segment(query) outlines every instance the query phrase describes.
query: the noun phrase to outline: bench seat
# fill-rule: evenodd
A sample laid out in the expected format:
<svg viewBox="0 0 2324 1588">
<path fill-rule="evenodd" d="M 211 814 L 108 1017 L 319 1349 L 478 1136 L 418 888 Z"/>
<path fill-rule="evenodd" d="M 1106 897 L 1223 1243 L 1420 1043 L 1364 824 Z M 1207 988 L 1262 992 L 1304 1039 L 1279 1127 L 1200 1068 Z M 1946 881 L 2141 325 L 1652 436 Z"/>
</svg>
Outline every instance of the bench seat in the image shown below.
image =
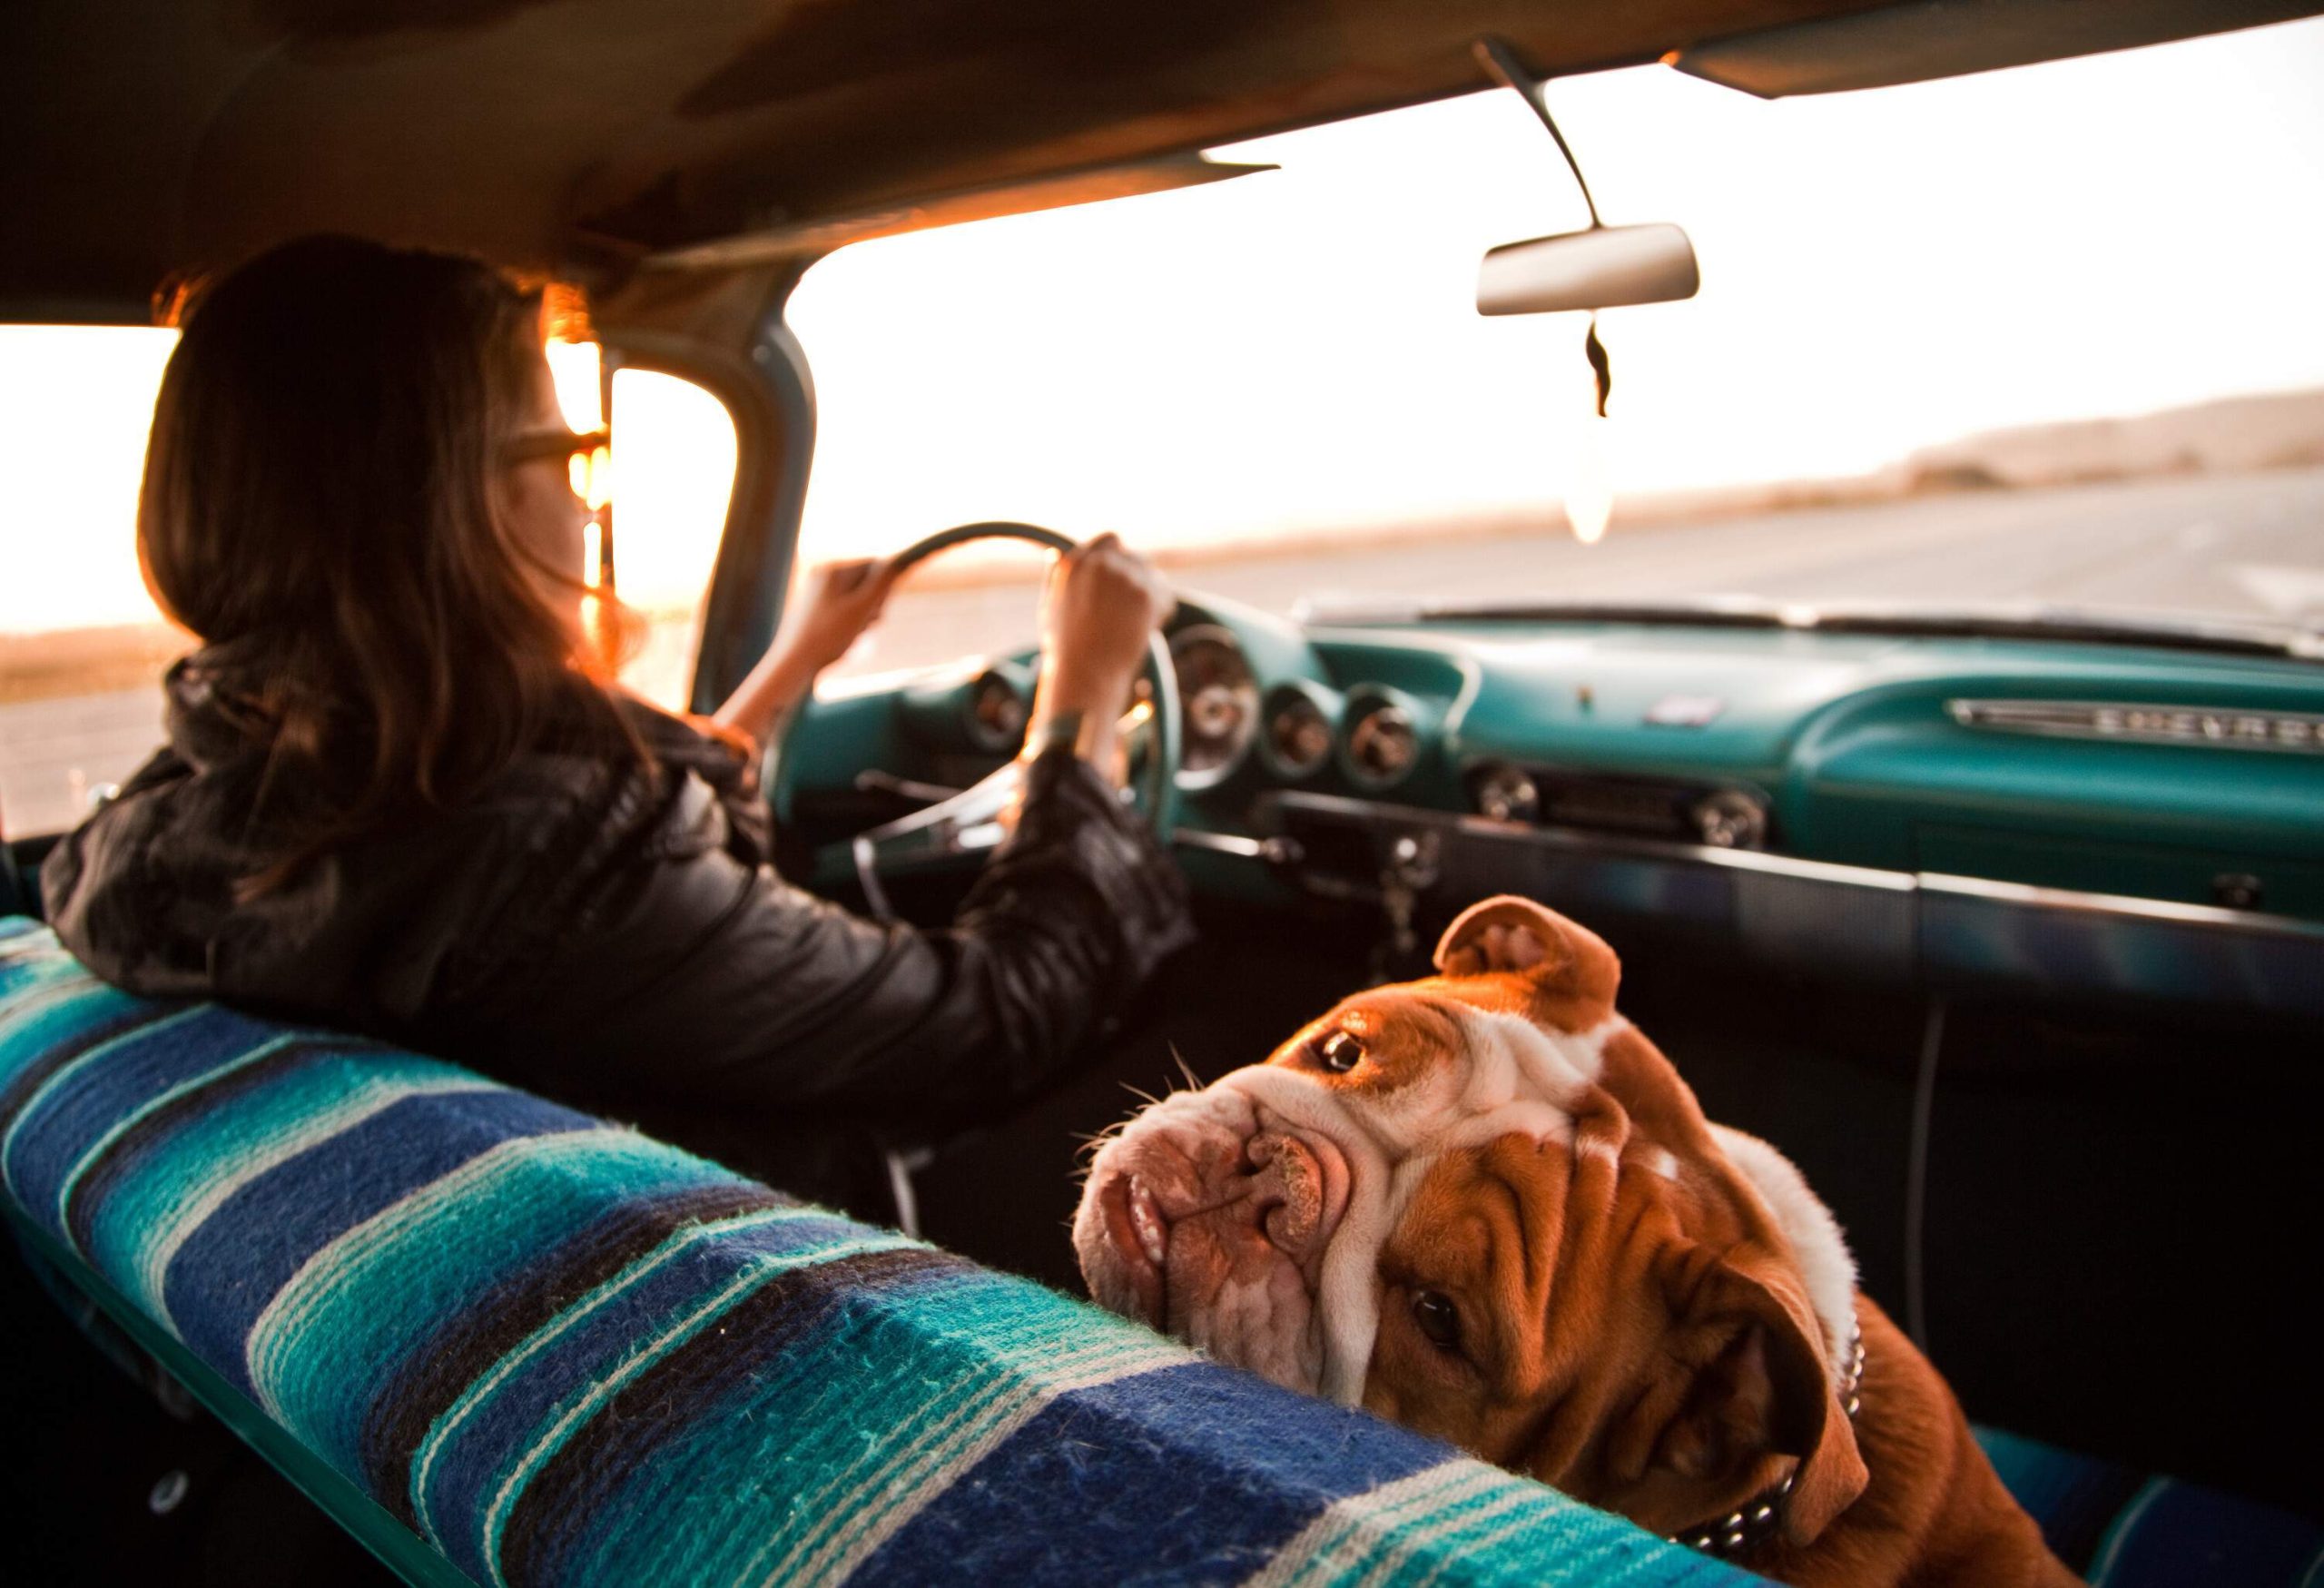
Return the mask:
<svg viewBox="0 0 2324 1588">
<path fill-rule="evenodd" d="M 448 1065 L 343 1035 L 266 1022 L 221 1007 L 143 1001 L 99 984 L 33 922 L 0 922 L 0 1203 L 25 1242 L 409 1582 L 439 1583 L 1339 1583 L 1709 1584 L 1752 1578 L 1390 1424 L 1275 1388 L 1083 1303 L 791 1198 L 652 1139 Z"/>
</svg>

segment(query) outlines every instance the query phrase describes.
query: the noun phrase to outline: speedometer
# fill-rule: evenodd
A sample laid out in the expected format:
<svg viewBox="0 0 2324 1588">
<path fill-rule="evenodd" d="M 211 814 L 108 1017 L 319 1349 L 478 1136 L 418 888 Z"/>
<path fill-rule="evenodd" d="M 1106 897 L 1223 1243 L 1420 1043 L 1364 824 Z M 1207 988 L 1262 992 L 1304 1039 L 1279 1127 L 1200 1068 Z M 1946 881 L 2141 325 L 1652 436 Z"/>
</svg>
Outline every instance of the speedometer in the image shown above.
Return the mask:
<svg viewBox="0 0 2324 1588">
<path fill-rule="evenodd" d="M 1234 768 L 1252 741 L 1259 717 L 1259 690 L 1239 643 L 1228 630 L 1217 625 L 1201 625 L 1182 630 L 1170 641 L 1184 725 L 1179 782 L 1183 787 L 1204 788 L 1218 783 Z"/>
</svg>

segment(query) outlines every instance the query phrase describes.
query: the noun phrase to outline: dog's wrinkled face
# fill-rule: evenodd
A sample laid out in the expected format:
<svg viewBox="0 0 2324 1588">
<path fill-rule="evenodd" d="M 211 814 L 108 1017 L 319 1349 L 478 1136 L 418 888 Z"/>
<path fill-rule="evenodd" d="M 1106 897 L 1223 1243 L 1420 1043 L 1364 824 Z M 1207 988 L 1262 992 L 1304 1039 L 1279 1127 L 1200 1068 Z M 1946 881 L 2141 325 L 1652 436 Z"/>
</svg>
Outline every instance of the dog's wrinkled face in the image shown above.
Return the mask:
<svg viewBox="0 0 2324 1588">
<path fill-rule="evenodd" d="M 1602 940 L 1535 903 L 1504 897 L 1466 912 L 1438 946 L 1438 977 L 1352 996 L 1259 1063 L 1145 1110 L 1097 1155 L 1073 1230 L 1083 1271 L 1098 1300 L 1283 1385 L 1363 1406 L 1664 1531 L 1693 1523 L 1794 1474 L 1787 1532 L 1805 1543 L 1861 1489 L 1865 1473 L 1834 1391 L 1852 1327 L 1854 1273 L 1836 1228 L 1788 1164 L 1762 1142 L 1709 1125 L 1670 1063 L 1613 1011 L 1620 966 Z"/>
</svg>

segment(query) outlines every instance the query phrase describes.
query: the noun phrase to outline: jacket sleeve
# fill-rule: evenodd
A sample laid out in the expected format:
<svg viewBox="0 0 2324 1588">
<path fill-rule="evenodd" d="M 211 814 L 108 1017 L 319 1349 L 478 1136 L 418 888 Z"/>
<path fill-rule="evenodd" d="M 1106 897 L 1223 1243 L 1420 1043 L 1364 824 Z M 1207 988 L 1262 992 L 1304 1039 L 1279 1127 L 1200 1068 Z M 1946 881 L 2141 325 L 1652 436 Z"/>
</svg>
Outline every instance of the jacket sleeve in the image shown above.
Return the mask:
<svg viewBox="0 0 2324 1588">
<path fill-rule="evenodd" d="M 740 1110 L 837 1110 L 875 1121 L 979 1115 L 1039 1087 L 1081 1058 L 1164 957 L 1192 938 L 1183 883 L 1173 863 L 1089 766 L 1059 750 L 1032 763 L 1017 831 L 993 856 L 951 927 L 934 931 L 869 922 L 787 883 L 769 866 L 738 857 L 719 792 L 685 774 L 650 824 L 610 823 L 608 831 L 632 833 L 606 856 L 577 856 L 557 897 L 534 901 L 552 935 L 545 948 L 516 949 L 474 983 L 456 1013 L 468 1047 L 483 1049 L 499 1033 L 523 1033 L 522 1050 L 503 1052 L 493 1067 L 543 1090 L 615 1110 L 627 1098 Z"/>
</svg>

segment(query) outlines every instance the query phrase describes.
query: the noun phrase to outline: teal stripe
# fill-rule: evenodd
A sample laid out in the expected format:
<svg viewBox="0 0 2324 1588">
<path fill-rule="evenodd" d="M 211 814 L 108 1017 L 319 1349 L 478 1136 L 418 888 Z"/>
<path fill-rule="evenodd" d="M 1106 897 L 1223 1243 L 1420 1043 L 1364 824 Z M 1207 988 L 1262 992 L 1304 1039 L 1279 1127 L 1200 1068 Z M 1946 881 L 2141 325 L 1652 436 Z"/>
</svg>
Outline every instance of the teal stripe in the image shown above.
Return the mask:
<svg viewBox="0 0 2324 1588">
<path fill-rule="evenodd" d="M 1601 1584 L 1630 1581 L 1744 1582 L 1753 1580 L 1718 1563 L 1685 1554 L 1627 1523 L 1497 1468 L 1463 1457 L 1334 1504 L 1283 1547 L 1272 1562 L 1248 1580 L 1246 1588 L 1376 1588 L 1384 1583 L 1423 1585 L 1447 1580 L 1474 1585 Z"/>
<path fill-rule="evenodd" d="M 479 1090 L 487 1083 L 435 1061 L 394 1054 L 321 1057 L 271 1079 L 268 1084 L 222 1100 L 126 1162 L 91 1218 L 88 1238 L 89 1259 L 143 1308 L 168 1327 L 163 1282 L 170 1261 L 185 1241 L 234 1191 L 292 1156 L 319 1145 L 400 1099 L 425 1091 Z"/>
<path fill-rule="evenodd" d="M 15 1181 L 13 1151 L 28 1121 L 35 1119 L 44 1103 L 83 1070 L 101 1062 L 123 1048 L 163 1032 L 208 1011 L 199 1005 L 181 1010 L 95 1044 L 45 1078 L 16 1112 L 0 1137 L 0 1181 L 22 1207 L 23 1199 Z"/>
<path fill-rule="evenodd" d="M 479 1376 L 436 1419 L 412 1455 L 410 1503 L 420 1531 L 441 1549 L 445 1538 L 433 1519 L 430 1489 L 434 1465 L 470 1420 L 487 1415 L 496 1393 L 531 1362 L 554 1347 L 578 1325 L 701 1243 L 767 1226 L 832 1218 L 828 1213 L 807 1205 L 750 1211 L 726 1218 L 689 1226 L 672 1233 L 657 1247 L 570 1304 Z"/>
<path fill-rule="evenodd" d="M 67 1217 L 73 1193 L 83 1177 L 120 1139 L 145 1119 L 181 1099 L 304 1039 L 300 1033 L 286 1033 L 212 1066 L 210 1070 L 172 1085 L 136 1106 L 109 1127 L 74 1162 L 60 1182 L 55 1205 L 55 1227 L 68 1246 L 78 1251 Z"/>
<path fill-rule="evenodd" d="M 39 966 L 29 982 L 0 1003 L 0 1087 L 8 1084 L 23 1070 L 84 1031 L 128 1016 L 148 1006 L 103 983 L 67 960 Z"/>
<path fill-rule="evenodd" d="M 786 1273 L 849 1257 L 904 1248 L 924 1248 L 924 1244 L 898 1234 L 868 1232 L 815 1249 L 754 1256 L 729 1282 L 655 1337 L 644 1340 L 619 1363 L 561 1410 L 523 1454 L 486 1507 L 481 1532 L 482 1553 L 497 1588 L 508 1588 L 500 1559 L 506 1524 L 527 1485 L 582 1425 L 655 1363 L 688 1342 L 752 1292 Z"/>
<path fill-rule="evenodd" d="M 565 1570 L 577 1581 L 813 1583 L 838 1579 L 988 1450 L 1061 1392 L 1190 1360 L 1183 1347 L 1020 1282 L 965 1269 L 921 1277 L 894 1293 L 865 1287 L 753 1372 L 738 1394 L 655 1451 L 650 1467 L 623 1476 L 623 1505 L 586 1523 Z M 753 1484 L 731 1496 L 733 1524 L 710 1534 L 669 1529 L 652 1519 L 736 1471 L 753 1474 Z M 909 1329 L 914 1347 L 900 1357 L 890 1343 Z M 886 1375 L 868 1369 L 881 1361 L 896 1364 Z"/>
<path fill-rule="evenodd" d="M 519 1139 L 488 1152 L 350 1230 L 310 1260 L 275 1299 L 251 1333 L 248 1359 L 263 1405 L 324 1459 L 359 1482 L 362 1421 L 372 1396 L 348 1394 L 343 1364 L 358 1361 L 382 1381 L 399 1372 L 412 1350 L 497 1282 L 597 1219 L 617 1202 L 650 1198 L 704 1179 L 701 1161 L 631 1130 L 608 1129 Z"/>
</svg>

